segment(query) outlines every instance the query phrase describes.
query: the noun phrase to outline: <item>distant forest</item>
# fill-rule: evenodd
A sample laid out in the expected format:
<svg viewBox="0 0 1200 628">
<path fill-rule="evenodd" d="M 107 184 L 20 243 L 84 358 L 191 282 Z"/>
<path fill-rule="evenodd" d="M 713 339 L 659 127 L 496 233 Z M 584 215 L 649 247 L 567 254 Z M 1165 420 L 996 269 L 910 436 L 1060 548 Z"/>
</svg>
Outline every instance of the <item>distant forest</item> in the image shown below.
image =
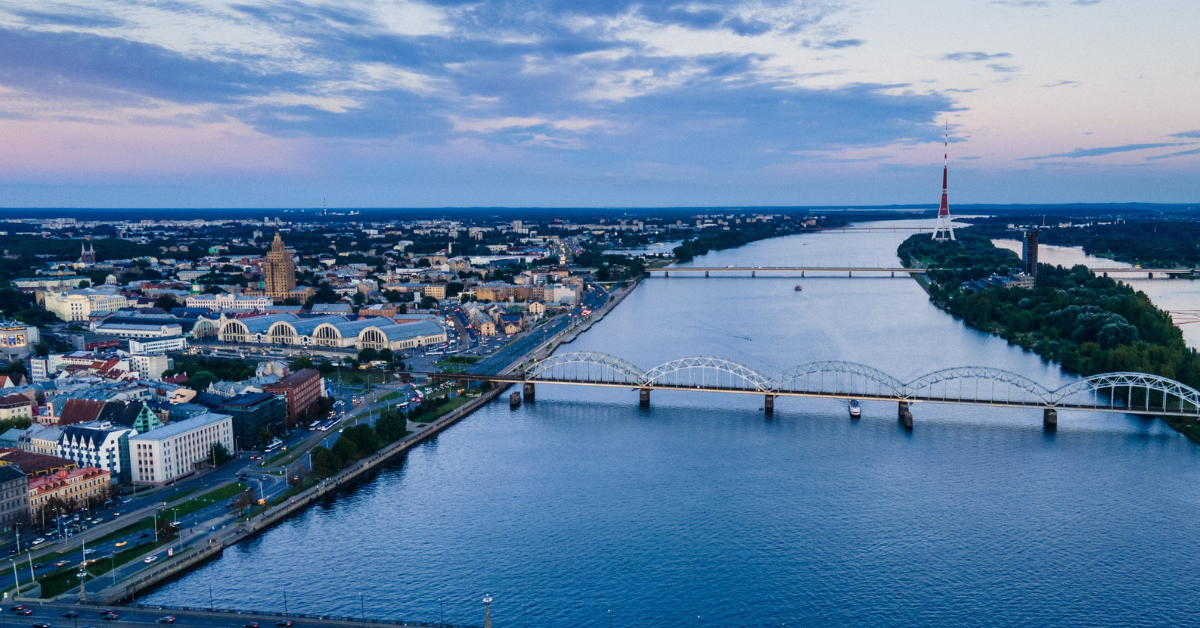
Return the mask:
<svg viewBox="0 0 1200 628">
<path fill-rule="evenodd" d="M 1112 224 L 1093 224 L 1089 226 L 1042 229 L 1039 234 L 1039 243 L 1062 246 L 1079 246 L 1091 255 L 1148 267 L 1200 267 L 1200 222 L 1189 220 L 1135 219 Z M 978 221 L 977 233 L 990 237 L 1021 239 L 1021 232 L 1007 229 L 1007 224 L 1039 224 L 1042 216 L 1021 218 L 1001 217 Z"/>
</svg>

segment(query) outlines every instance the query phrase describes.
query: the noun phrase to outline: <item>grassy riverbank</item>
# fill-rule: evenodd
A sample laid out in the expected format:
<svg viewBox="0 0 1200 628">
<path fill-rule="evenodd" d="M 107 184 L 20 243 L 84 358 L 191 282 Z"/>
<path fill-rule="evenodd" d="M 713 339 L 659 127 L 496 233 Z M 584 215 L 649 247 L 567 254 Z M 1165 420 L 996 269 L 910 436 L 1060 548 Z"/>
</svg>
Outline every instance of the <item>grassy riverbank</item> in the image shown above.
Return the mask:
<svg viewBox="0 0 1200 628">
<path fill-rule="evenodd" d="M 1112 279 L 1097 276 L 1082 265 L 1069 269 L 1041 264 L 1034 288 L 986 284 L 993 274 L 1004 276 L 1021 265 L 1015 253 L 992 246 L 990 239 L 970 229 L 958 230 L 958 241 L 934 242 L 925 234 L 910 236 L 897 251 L 905 265 L 920 264 L 929 269 L 928 290 L 931 300 L 972 327 L 996 335 L 1062 365 L 1065 370 L 1086 376 L 1105 372 L 1132 371 L 1161 375 L 1200 389 L 1200 356 L 1185 344 L 1181 330 L 1146 295 Z M 1200 443 L 1200 425 L 1191 420 L 1171 419 L 1167 423 Z"/>
</svg>

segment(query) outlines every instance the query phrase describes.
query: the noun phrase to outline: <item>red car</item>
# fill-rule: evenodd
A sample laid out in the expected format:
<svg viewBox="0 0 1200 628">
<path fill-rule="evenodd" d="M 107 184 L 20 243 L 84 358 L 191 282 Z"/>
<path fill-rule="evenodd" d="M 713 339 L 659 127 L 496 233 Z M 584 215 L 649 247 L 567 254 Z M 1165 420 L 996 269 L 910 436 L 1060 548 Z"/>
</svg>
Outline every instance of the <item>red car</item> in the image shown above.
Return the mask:
<svg viewBox="0 0 1200 628">
<path fill-rule="evenodd" d="M 32 614 L 34 610 L 27 608 L 17 612 L 18 615 L 27 616 Z"/>
</svg>

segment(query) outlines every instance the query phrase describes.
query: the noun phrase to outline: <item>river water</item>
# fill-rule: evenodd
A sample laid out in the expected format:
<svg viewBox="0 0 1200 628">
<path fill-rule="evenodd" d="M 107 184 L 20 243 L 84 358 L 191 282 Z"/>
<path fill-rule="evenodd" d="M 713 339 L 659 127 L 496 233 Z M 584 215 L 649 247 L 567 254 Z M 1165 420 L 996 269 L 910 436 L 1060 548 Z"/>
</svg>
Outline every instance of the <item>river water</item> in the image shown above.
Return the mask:
<svg viewBox="0 0 1200 628">
<path fill-rule="evenodd" d="M 512 412 L 504 403 L 486 407 L 371 479 L 305 512 L 148 596 L 151 602 L 208 606 L 210 586 L 215 606 L 282 610 L 285 591 L 291 611 L 439 622 L 483 624 L 482 595 L 491 593 L 496 627 L 771 626 L 1198 626 L 1200 450 L 1163 424 L 1118 414 L 1062 412 L 1057 434 L 1044 434 L 1039 411 L 917 404 L 911 433 L 897 426 L 895 404 L 865 402 L 862 420 L 850 421 L 844 402 L 780 398 L 773 420 L 764 418 L 759 397 L 655 391 L 650 410 L 639 410 L 636 391 L 542 387 L 535 402 Z M 646 367 L 693 354 L 735 359 L 768 375 L 814 360 L 851 360 L 875 366 L 905 381 L 944 366 L 989 365 L 1019 372 L 1053 388 L 1071 379 L 1035 355 L 967 328 L 931 305 L 915 281 L 897 278 L 805 278 L 799 294 L 793 278 L 649 278 L 590 332 L 559 351 L 604 351 Z M 708 266 L 812 263 L 896 264 L 895 249 L 906 233 L 870 233 L 795 235 L 710 254 L 692 262 Z"/>
</svg>

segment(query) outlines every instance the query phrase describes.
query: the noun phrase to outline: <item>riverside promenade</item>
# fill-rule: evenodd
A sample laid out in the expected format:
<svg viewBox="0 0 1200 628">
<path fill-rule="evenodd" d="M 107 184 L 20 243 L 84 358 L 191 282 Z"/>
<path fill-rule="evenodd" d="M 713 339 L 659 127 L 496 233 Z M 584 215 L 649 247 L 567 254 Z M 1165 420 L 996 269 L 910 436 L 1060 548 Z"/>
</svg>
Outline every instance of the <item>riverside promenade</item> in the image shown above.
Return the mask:
<svg viewBox="0 0 1200 628">
<path fill-rule="evenodd" d="M 462 406 L 427 424 L 416 424 L 412 433 L 309 488 L 235 526 L 219 528 L 208 534 L 198 534 L 189 538 L 183 549 L 151 571 L 142 570 L 107 586 L 102 586 L 103 578 L 89 582 L 85 603 L 106 604 L 135 601 L 139 595 L 206 562 L 220 557 L 224 549 L 262 532 L 323 499 L 328 495 L 363 478 L 419 444 L 435 436 L 485 405 L 495 401 L 509 386 L 501 385 L 483 393 Z M 551 354 L 562 344 L 569 343 L 601 319 L 637 287 L 639 281 L 632 281 L 629 285 L 613 291 L 605 304 L 590 315 L 542 342 L 501 370 L 499 374 L 510 374 L 532 361 L 542 359 Z M 17 601 L 36 602 L 68 602 L 77 599 L 75 592 L 49 600 L 21 597 Z"/>
</svg>

